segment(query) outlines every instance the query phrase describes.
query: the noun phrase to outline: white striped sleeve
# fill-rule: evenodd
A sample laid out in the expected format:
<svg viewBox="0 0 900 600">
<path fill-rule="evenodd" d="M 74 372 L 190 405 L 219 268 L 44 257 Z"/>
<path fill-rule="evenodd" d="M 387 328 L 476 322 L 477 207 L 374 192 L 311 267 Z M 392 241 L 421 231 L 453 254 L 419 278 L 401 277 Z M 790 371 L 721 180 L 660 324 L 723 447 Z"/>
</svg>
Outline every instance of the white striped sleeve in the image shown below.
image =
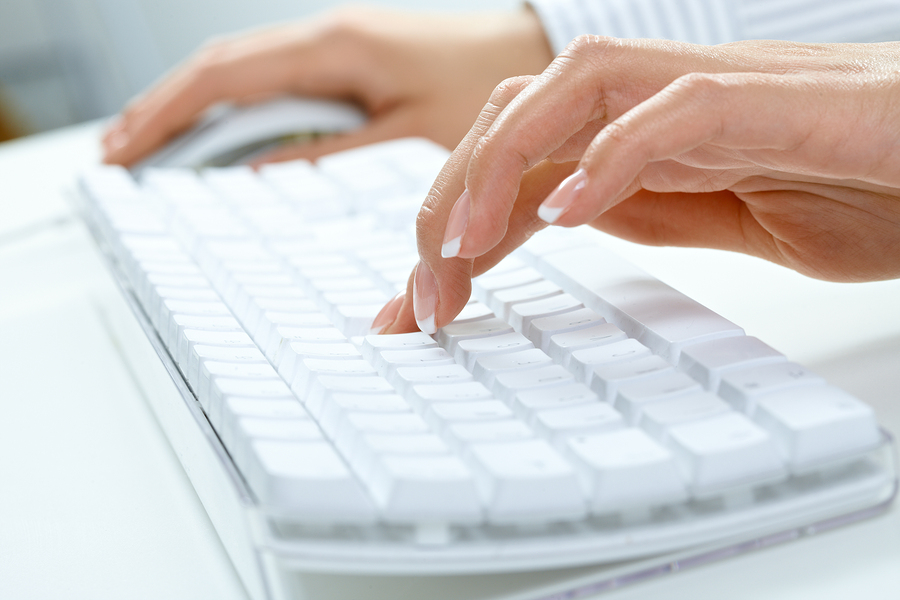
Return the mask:
<svg viewBox="0 0 900 600">
<path fill-rule="evenodd" d="M 900 0 L 528 0 L 542 21 L 554 51 L 558 53 L 576 36 L 588 33 L 624 38 L 663 38 L 706 44 L 714 44 L 747 39 L 776 39 L 806 42 L 865 42 L 895 39 L 900 35 Z"/>
</svg>

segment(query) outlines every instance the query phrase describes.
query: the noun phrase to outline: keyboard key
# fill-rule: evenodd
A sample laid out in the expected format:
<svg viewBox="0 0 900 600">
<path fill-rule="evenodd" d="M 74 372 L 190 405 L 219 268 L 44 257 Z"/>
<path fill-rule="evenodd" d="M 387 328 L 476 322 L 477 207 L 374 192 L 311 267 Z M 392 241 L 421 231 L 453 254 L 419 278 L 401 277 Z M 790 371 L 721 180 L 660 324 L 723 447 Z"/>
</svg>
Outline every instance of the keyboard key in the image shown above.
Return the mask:
<svg viewBox="0 0 900 600">
<path fill-rule="evenodd" d="M 656 402 L 690 393 L 703 391 L 701 385 L 690 377 L 680 372 L 667 372 L 657 377 L 623 384 L 619 387 L 614 404 L 615 408 L 620 411 L 630 424 L 636 423 L 644 406 Z"/>
<path fill-rule="evenodd" d="M 470 447 L 473 461 L 478 470 L 490 521 L 501 522 L 533 519 L 580 518 L 586 510 L 576 472 L 556 451 L 543 440 L 528 440 L 519 442 L 474 444 Z"/>
<path fill-rule="evenodd" d="M 598 246 L 592 246 L 563 250 L 539 256 L 537 260 L 538 269 L 545 277 L 561 286 L 585 304 L 672 364 L 677 364 L 682 347 L 718 338 L 743 335 L 743 331 L 733 323 L 647 274 L 631 264 Z M 523 250 L 529 251 L 527 243 Z"/>
<path fill-rule="evenodd" d="M 369 488 L 377 501 L 386 520 L 437 522 L 453 522 L 472 523 L 482 520 L 482 510 L 471 472 L 461 460 L 454 456 L 388 456 L 379 460 L 368 479 Z"/>
<path fill-rule="evenodd" d="M 763 395 L 758 398 L 753 416 L 754 420 L 774 436 L 782 455 L 793 469 L 800 471 L 816 463 L 846 456 L 851 456 L 874 448 L 879 442 L 881 437 L 872 409 L 840 389 L 825 385 L 810 385 Z"/>
<path fill-rule="evenodd" d="M 669 428 L 665 443 L 674 452 L 694 494 L 701 496 L 711 495 L 736 486 L 782 480 L 786 473 L 774 442 L 768 434 L 742 415 L 734 413 L 725 413 L 719 416 Z"/>
<path fill-rule="evenodd" d="M 754 337 L 738 336 L 714 340 L 687 346 L 682 350 L 679 365 L 680 369 L 697 380 L 709 390 L 715 392 L 718 388 L 720 379 L 724 373 L 730 370 L 743 369 L 773 362 L 786 362 L 786 357 Z"/>
<path fill-rule="evenodd" d="M 481 357 L 492 355 L 514 352 L 533 348 L 532 342 L 520 334 L 513 332 L 484 338 L 464 339 L 457 343 L 454 356 L 458 362 L 469 370 L 473 369 L 476 360 Z"/>
<path fill-rule="evenodd" d="M 613 403 L 618 390 L 622 386 L 644 380 L 656 378 L 668 374 L 674 374 L 675 370 L 661 358 L 655 355 L 651 355 L 623 362 L 606 363 L 596 366 L 589 374 L 589 384 L 605 402 Z"/>
<path fill-rule="evenodd" d="M 538 349 L 531 349 L 508 353 L 483 356 L 478 357 L 472 369 L 473 376 L 487 387 L 493 387 L 495 377 L 497 373 L 504 372 L 531 369 L 552 364 L 551 358 Z"/>
<path fill-rule="evenodd" d="M 430 410 L 427 416 L 431 418 L 432 424 L 436 426 L 444 426 L 450 423 L 465 422 L 495 421 L 513 417 L 512 411 L 503 403 L 496 400 L 486 400 L 470 402 L 435 402 L 430 404 Z"/>
<path fill-rule="evenodd" d="M 597 395 L 585 385 L 573 382 L 569 384 L 521 391 L 517 393 L 513 402 L 514 409 L 523 416 L 528 417 L 536 411 L 541 411 L 546 409 L 565 408 L 599 401 Z"/>
<path fill-rule="evenodd" d="M 558 365 L 551 365 L 530 370 L 497 373 L 495 377 L 494 392 L 511 402 L 517 393 L 527 390 L 560 385 L 575 382 L 570 372 Z"/>
<path fill-rule="evenodd" d="M 723 374 L 719 392 L 722 398 L 731 403 L 737 409 L 748 413 L 752 411 L 754 398 L 766 393 L 785 390 L 801 386 L 823 384 L 824 380 L 816 374 L 797 364 L 788 362 L 780 362 L 729 372 Z"/>
<path fill-rule="evenodd" d="M 560 293 L 543 299 L 524 302 L 512 305 L 509 310 L 508 320 L 515 330 L 532 340 L 537 347 L 542 347 L 540 337 L 536 341 L 530 330 L 532 321 L 575 311 L 583 308 L 583 304 L 569 294 Z"/>
<path fill-rule="evenodd" d="M 436 335 L 438 343 L 449 352 L 454 353 L 460 340 L 489 337 L 513 332 L 512 328 L 504 321 L 498 318 L 490 318 L 460 323 L 451 323 L 439 330 Z"/>
<path fill-rule="evenodd" d="M 592 511 L 600 513 L 628 510 L 642 507 L 677 503 L 685 499 L 687 495 L 685 487 L 679 475 L 674 457 L 671 452 L 658 444 L 641 431 L 634 429 L 624 429 L 607 433 L 573 436 L 567 440 L 567 448 L 580 467 L 590 485 Z"/>
<path fill-rule="evenodd" d="M 424 384 L 414 385 L 408 393 L 409 401 L 423 410 L 430 404 L 434 402 L 468 402 L 478 400 L 488 400 L 493 398 L 492 394 L 483 384 L 473 381 L 459 383 L 441 384 Z"/>
<path fill-rule="evenodd" d="M 533 283 L 497 291 L 489 294 L 488 305 L 496 315 L 505 320 L 509 320 L 510 312 L 513 307 L 518 304 L 542 299 L 561 294 L 563 290 L 553 283 L 545 280 L 541 280 Z"/>
<path fill-rule="evenodd" d="M 587 384 L 591 381 L 593 369 L 599 365 L 608 365 L 619 362 L 631 361 L 640 358 L 650 356 L 650 350 L 635 340 L 629 339 L 605 344 L 594 347 L 580 349 L 572 352 L 569 367 L 577 379 Z"/>
<path fill-rule="evenodd" d="M 549 346 L 547 352 L 555 361 L 566 366 L 570 363 L 572 353 L 577 350 L 591 348 L 601 345 L 614 343 L 627 340 L 625 334 L 615 325 L 608 323 L 583 327 L 578 327 L 572 330 L 554 334 L 549 339 Z M 545 340 L 542 334 L 541 340 L 542 348 L 544 347 Z M 579 322 L 584 319 L 578 319 L 572 322 Z M 533 323 L 533 328 L 538 326 Z"/>
<path fill-rule="evenodd" d="M 431 348 L 437 348 L 437 343 L 428 335 L 421 332 L 416 333 L 389 335 L 366 335 L 361 351 L 368 360 L 372 360 L 383 351 L 388 350 L 411 350 Z"/>
<path fill-rule="evenodd" d="M 375 516 L 374 508 L 358 482 L 347 469 L 344 463 L 328 444 L 315 442 L 293 442 L 269 440 L 259 440 L 252 443 L 252 455 L 243 469 L 249 484 L 263 503 L 277 509 L 299 511 L 325 519 L 333 519 L 343 521 L 369 521 Z"/>
<path fill-rule="evenodd" d="M 654 438 L 664 440 L 668 431 L 673 426 L 731 412 L 729 405 L 721 400 L 716 396 L 707 392 L 697 392 L 651 403 L 643 407 L 636 423 Z"/>
<path fill-rule="evenodd" d="M 476 443 L 517 441 L 535 438 L 534 434 L 528 426 L 517 420 L 503 420 L 493 421 L 485 422 L 459 422 L 450 424 L 446 431 L 447 435 L 453 438 L 457 443 L 457 448 L 463 448 L 469 444 Z"/>
<path fill-rule="evenodd" d="M 601 402 L 594 402 L 563 408 L 548 409 L 537 411 L 532 421 L 535 430 L 540 432 L 546 437 L 555 441 L 561 441 L 569 436 L 603 432 L 618 429 L 624 426 L 624 422 L 620 414 L 608 404 Z"/>
</svg>

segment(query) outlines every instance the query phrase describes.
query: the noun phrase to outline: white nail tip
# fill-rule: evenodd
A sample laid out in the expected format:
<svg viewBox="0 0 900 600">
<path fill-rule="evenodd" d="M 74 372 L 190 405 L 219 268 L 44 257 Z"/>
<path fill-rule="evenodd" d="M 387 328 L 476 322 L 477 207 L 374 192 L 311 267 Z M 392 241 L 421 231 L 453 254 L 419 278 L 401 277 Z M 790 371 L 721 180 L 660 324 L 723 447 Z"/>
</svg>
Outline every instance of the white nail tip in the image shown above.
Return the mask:
<svg viewBox="0 0 900 600">
<path fill-rule="evenodd" d="M 562 208 L 556 208 L 548 207 L 542 204 L 538 209 L 537 213 L 539 218 L 546 222 L 550 224 L 554 223 L 559 217 L 564 209 Z"/>
<path fill-rule="evenodd" d="M 435 315 L 433 313 L 427 317 L 423 319 L 416 319 L 417 324 L 421 331 L 425 333 L 430 335 L 436 333 L 435 319 Z"/>
<path fill-rule="evenodd" d="M 462 236 L 461 235 L 443 244 L 441 250 L 441 254 L 443 258 L 449 258 L 456 257 L 459 253 L 461 246 L 461 240 Z"/>
</svg>

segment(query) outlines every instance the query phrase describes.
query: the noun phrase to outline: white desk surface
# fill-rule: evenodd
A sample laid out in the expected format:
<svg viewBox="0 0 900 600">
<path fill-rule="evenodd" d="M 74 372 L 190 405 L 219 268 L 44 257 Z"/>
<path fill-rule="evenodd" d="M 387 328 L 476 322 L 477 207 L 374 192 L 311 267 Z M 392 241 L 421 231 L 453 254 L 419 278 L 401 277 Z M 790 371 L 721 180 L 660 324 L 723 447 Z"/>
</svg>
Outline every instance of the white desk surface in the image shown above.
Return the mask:
<svg viewBox="0 0 900 600">
<path fill-rule="evenodd" d="M 182 468 L 102 328 L 91 298 L 111 285 L 84 229 L 71 215 L 60 191 L 80 168 L 97 161 L 97 126 L 90 124 L 0 145 L 0 490 L 0 594 L 3 598 L 180 599 L 241 599 L 247 596 Z M 715 251 L 645 248 L 610 239 L 611 247 L 641 266 L 872 405 L 884 426 L 900 435 L 900 281 L 865 284 L 833 284 L 811 280 L 755 259 Z M 618 590 L 602 597 L 614 600 L 662 598 L 893 599 L 900 597 L 900 508 L 895 506 L 884 516 L 838 530 Z"/>
</svg>

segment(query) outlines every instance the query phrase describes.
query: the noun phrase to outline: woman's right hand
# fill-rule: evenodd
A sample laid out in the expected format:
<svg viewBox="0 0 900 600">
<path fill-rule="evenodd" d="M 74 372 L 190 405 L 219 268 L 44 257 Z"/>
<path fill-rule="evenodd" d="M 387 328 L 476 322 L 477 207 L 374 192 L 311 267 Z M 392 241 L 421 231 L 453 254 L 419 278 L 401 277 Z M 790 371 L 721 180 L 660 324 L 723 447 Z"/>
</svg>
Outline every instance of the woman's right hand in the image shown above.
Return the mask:
<svg viewBox="0 0 900 600">
<path fill-rule="evenodd" d="M 463 138 L 496 85 L 507 77 L 541 72 L 554 58 L 538 18 L 529 10 L 461 15 L 412 13 L 354 6 L 295 23 L 212 42 L 150 89 L 132 101 L 108 129 L 103 137 L 104 162 L 131 166 L 195 123 L 206 109 L 217 102 L 251 103 L 273 95 L 288 94 L 349 100 L 358 103 L 370 117 L 364 128 L 304 145 L 283 148 L 265 159 L 311 158 L 355 146 L 408 135 L 425 136 L 452 149 Z"/>
</svg>

